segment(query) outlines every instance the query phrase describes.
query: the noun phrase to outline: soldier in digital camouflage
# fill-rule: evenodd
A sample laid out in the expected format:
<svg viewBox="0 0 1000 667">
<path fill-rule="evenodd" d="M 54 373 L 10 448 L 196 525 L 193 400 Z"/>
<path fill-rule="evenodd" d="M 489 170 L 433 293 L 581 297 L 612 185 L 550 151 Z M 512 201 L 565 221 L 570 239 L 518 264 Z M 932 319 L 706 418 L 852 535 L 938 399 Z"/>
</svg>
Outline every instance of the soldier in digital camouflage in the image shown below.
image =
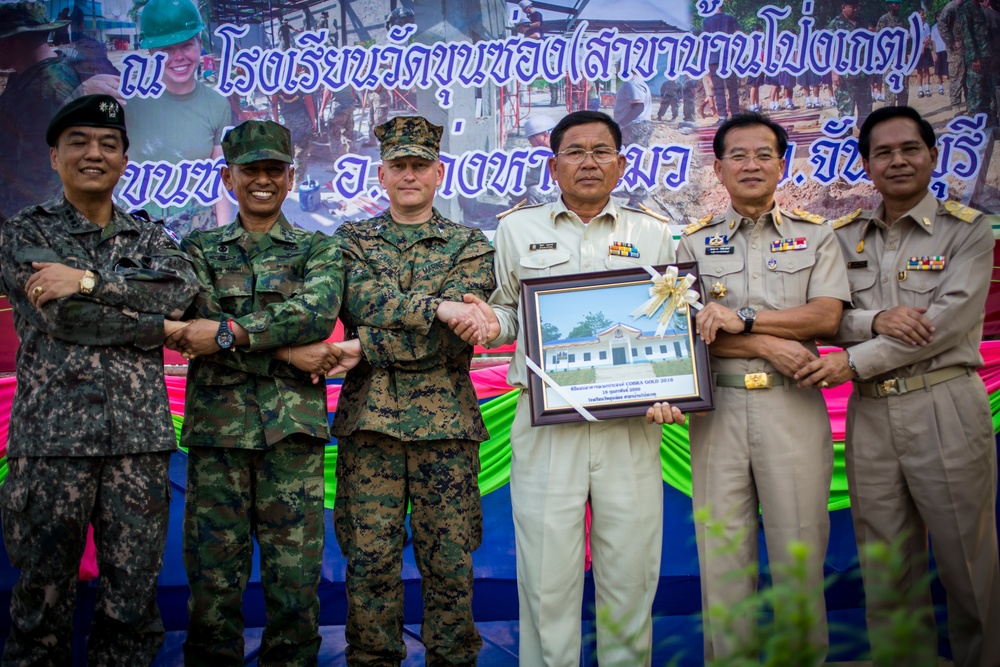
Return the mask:
<svg viewBox="0 0 1000 667">
<path fill-rule="evenodd" d="M 364 222 L 343 224 L 335 235 L 343 249 L 346 279 L 342 317 L 348 338 L 337 370 L 348 369 L 332 430 L 338 438 L 337 495 L 334 513 L 336 535 L 347 563 L 348 612 L 346 630 L 348 666 L 399 665 L 407 653 L 403 641 L 403 587 L 400 575 L 408 503 L 412 505 L 411 522 L 415 558 L 422 577 L 424 614 L 421 635 L 428 665 L 474 665 L 482 642 L 471 613 L 473 578 L 471 554 L 482 542 L 482 518 L 478 479 L 480 442 L 488 438 L 469 373 L 472 348 L 449 330 L 449 323 L 462 322 L 485 335 L 486 319 L 476 306 L 462 302 L 470 294 L 483 300 L 494 288 L 493 251 L 483 233 L 447 220 L 432 205 L 445 171 L 438 155 L 442 128 L 420 117 L 396 117 L 376 127 L 382 161 L 377 174 L 391 204 L 383 214 Z"/>
<path fill-rule="evenodd" d="M 186 665 L 243 665 L 244 657 L 242 598 L 251 570 L 254 536 L 260 549 L 261 581 L 268 615 L 257 662 L 262 665 L 315 665 L 320 644 L 318 588 L 324 539 L 324 451 L 329 439 L 325 382 L 314 382 L 335 364 L 337 348 L 323 342 L 333 331 L 340 305 L 343 282 L 341 253 L 330 237 L 291 227 L 280 208 L 293 182 L 292 149 L 289 130 L 271 121 L 248 121 L 227 132 L 222 144 L 227 165 L 222 172 L 223 185 L 236 196 L 240 211 L 234 223 L 213 230 L 194 230 L 182 243 L 194 263 L 202 288 L 192 308 L 193 320 L 166 343 L 191 359 L 181 442 L 189 448 L 184 523 L 184 559 L 191 591 L 188 605 L 190 620 L 184 651 Z"/>
<path fill-rule="evenodd" d="M 168 463 L 176 442 L 164 384 L 162 343 L 199 289 L 192 265 L 159 225 L 130 216 L 112 203 L 112 193 L 125 167 L 128 144 L 123 109 L 111 96 L 80 97 L 55 113 L 45 133 L 52 165 L 64 186 L 61 195 L 12 216 L 0 232 L 1 290 L 9 296 L 20 344 L 17 354 L 17 388 L 12 407 L 7 453 L 8 475 L 0 490 L 4 536 L 11 563 L 22 571 L 11 595 L 11 629 L 4 648 L 3 665 L 70 664 L 79 562 L 92 523 L 100 573 L 94 617 L 86 648 L 90 665 L 149 665 L 165 637 L 156 599 L 157 581 L 165 546 L 170 495 Z"/>
</svg>

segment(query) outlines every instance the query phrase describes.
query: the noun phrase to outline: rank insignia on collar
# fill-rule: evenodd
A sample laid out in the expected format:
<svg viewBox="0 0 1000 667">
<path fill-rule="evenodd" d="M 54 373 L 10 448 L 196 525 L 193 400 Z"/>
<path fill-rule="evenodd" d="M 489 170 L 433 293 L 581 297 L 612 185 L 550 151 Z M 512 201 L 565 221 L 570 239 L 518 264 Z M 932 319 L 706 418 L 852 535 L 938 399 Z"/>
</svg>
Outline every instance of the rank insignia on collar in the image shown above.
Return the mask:
<svg viewBox="0 0 1000 667">
<path fill-rule="evenodd" d="M 908 270 L 926 270 L 937 271 L 944 270 L 946 262 L 946 256 L 923 256 L 919 257 L 911 257 L 908 262 L 907 267 Z"/>
<path fill-rule="evenodd" d="M 558 247 L 556 242 L 549 242 L 545 243 L 533 243 L 529 245 L 529 251 L 546 250 L 554 250 Z"/>
<path fill-rule="evenodd" d="M 791 238 L 778 239 L 772 242 L 771 247 L 771 252 L 780 252 L 792 250 L 801 250 L 807 248 L 807 239 L 804 237 L 797 237 Z"/>
<path fill-rule="evenodd" d="M 640 254 L 633 244 L 622 242 L 614 242 L 609 248 L 609 255 L 635 258 L 639 258 Z"/>
<path fill-rule="evenodd" d="M 726 294 L 726 288 L 724 284 L 720 282 L 717 282 L 712 285 L 711 289 L 711 293 L 714 298 L 718 299 L 723 298 Z"/>
<path fill-rule="evenodd" d="M 766 264 L 768 269 L 772 271 L 776 270 L 778 264 L 777 260 L 773 258 L 769 258 Z"/>
<path fill-rule="evenodd" d="M 719 247 L 724 246 L 728 244 L 728 235 L 717 234 L 705 238 L 705 245 L 713 247 Z"/>
</svg>

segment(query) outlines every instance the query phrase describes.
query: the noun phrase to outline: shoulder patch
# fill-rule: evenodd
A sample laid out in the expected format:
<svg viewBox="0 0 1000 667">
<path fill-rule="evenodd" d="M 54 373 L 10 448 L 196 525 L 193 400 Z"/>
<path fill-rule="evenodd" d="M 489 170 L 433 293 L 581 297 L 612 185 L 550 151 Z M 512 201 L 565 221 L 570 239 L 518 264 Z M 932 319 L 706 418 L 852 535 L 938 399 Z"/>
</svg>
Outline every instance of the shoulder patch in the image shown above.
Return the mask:
<svg viewBox="0 0 1000 667">
<path fill-rule="evenodd" d="M 859 208 L 851 213 L 836 219 L 831 223 L 834 230 L 838 229 L 851 223 L 861 214 L 862 210 Z"/>
<path fill-rule="evenodd" d="M 153 222 L 147 211 L 144 209 L 137 209 L 129 212 L 129 215 L 134 219 L 146 222 Z M 164 221 L 158 221 L 160 225 Z"/>
<path fill-rule="evenodd" d="M 625 205 L 619 206 L 619 208 L 648 215 L 664 223 L 670 224 L 670 219 L 653 211 L 649 208 L 640 202 L 636 207 L 627 206 Z"/>
<path fill-rule="evenodd" d="M 708 225 L 715 217 L 711 215 L 707 215 L 693 223 L 689 224 L 684 228 L 683 233 L 686 236 L 690 235 L 698 231 Z"/>
<path fill-rule="evenodd" d="M 496 218 L 499 220 L 511 213 L 518 210 L 526 205 L 527 201 L 527 198 L 523 199 L 514 206 L 496 215 Z"/>
<path fill-rule="evenodd" d="M 944 209 L 953 216 L 967 223 L 972 223 L 983 213 L 954 201 L 945 201 L 943 204 Z"/>
<path fill-rule="evenodd" d="M 826 219 L 822 216 L 797 208 L 792 211 L 793 214 L 806 221 L 815 224 L 822 224 L 826 222 Z"/>
</svg>

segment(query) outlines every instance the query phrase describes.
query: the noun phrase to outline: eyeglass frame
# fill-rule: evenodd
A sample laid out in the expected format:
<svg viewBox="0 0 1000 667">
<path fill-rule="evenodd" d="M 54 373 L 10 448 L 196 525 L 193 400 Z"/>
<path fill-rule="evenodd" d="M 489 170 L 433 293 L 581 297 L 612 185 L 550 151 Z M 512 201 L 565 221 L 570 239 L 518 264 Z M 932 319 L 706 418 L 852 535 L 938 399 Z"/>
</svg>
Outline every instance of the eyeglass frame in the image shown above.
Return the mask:
<svg viewBox="0 0 1000 667">
<path fill-rule="evenodd" d="M 601 146 L 589 151 L 579 148 L 573 148 L 555 153 L 555 157 L 563 156 L 567 163 L 572 164 L 582 164 L 586 161 L 587 157 L 591 157 L 596 164 L 610 164 L 622 154 L 616 149 L 605 146 Z M 608 151 L 608 159 L 605 161 L 598 160 L 597 151 Z M 577 161 L 573 161 L 568 154 L 579 152 L 583 156 Z"/>
</svg>

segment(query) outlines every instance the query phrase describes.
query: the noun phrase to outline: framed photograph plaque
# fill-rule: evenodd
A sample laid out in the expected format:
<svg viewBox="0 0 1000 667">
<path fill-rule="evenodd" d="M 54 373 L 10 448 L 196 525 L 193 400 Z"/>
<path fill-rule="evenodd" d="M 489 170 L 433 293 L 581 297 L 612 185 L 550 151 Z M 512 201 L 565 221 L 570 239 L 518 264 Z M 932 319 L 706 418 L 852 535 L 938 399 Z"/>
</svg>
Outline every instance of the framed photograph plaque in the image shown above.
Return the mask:
<svg viewBox="0 0 1000 667">
<path fill-rule="evenodd" d="M 685 412 L 714 409 L 707 346 L 695 333 L 694 317 L 702 302 L 696 262 L 651 267 L 656 276 L 643 267 L 522 280 L 521 295 L 528 357 L 537 369 L 529 369 L 532 425 L 544 425 L 585 420 L 584 414 L 574 404 L 599 419 L 642 416 L 653 403 L 667 401 Z"/>
</svg>

